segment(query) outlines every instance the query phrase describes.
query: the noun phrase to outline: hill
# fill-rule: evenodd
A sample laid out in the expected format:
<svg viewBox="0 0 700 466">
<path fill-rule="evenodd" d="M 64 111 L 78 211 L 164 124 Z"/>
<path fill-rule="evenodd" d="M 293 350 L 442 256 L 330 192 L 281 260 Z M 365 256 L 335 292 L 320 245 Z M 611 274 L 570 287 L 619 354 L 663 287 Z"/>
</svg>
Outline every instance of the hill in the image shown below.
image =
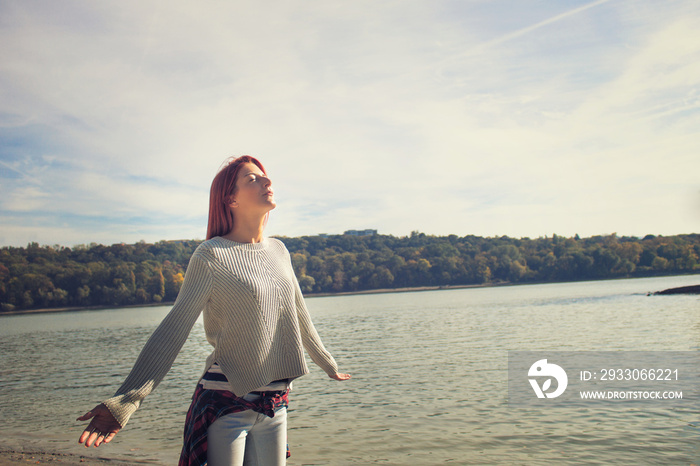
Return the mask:
<svg viewBox="0 0 700 466">
<path fill-rule="evenodd" d="M 564 238 L 556 235 L 534 239 L 526 238 L 459 236 L 431 236 L 415 232 L 404 237 L 377 234 L 366 236 L 342 235 L 307 236 L 294 238 L 280 237 L 290 251 L 295 272 L 304 293 L 339 293 L 378 289 L 508 283 L 553 282 L 700 273 L 700 234 L 670 236 L 622 237 L 615 235 Z M 43 308 L 140 305 L 173 301 L 180 289 L 189 258 L 200 241 L 188 240 L 148 243 L 78 246 L 71 248 L 30 243 L 26 248 L 6 247 L 0 248 L 0 312 Z"/>
</svg>

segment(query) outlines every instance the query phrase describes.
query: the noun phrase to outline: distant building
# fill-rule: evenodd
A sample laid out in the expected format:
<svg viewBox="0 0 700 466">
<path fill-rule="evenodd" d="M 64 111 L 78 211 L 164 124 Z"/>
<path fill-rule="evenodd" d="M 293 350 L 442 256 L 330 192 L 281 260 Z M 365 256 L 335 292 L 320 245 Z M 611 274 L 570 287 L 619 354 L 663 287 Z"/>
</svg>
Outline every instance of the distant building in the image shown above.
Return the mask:
<svg viewBox="0 0 700 466">
<path fill-rule="evenodd" d="M 359 236 L 370 236 L 378 234 L 376 229 L 366 229 L 364 230 L 348 230 L 344 232 L 344 235 Z"/>
</svg>

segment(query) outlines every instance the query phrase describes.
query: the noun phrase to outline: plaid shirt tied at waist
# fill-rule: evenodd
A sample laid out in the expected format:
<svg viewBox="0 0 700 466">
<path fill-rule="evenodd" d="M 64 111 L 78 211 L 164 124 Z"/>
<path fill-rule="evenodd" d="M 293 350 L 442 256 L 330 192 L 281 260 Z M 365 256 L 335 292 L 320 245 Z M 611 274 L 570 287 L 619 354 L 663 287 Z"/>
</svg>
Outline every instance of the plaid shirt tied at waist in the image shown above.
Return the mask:
<svg viewBox="0 0 700 466">
<path fill-rule="evenodd" d="M 184 433 L 183 446 L 178 466 L 203 466 L 207 464 L 207 428 L 220 417 L 250 409 L 270 417 L 274 417 L 276 409 L 288 406 L 289 401 L 288 396 L 289 390 L 282 392 L 261 392 L 261 396 L 252 402 L 237 396 L 230 391 L 220 390 L 206 390 L 199 384 L 194 393 L 190 407 L 187 414 Z M 287 447 L 287 457 L 290 457 L 289 447 Z"/>
</svg>

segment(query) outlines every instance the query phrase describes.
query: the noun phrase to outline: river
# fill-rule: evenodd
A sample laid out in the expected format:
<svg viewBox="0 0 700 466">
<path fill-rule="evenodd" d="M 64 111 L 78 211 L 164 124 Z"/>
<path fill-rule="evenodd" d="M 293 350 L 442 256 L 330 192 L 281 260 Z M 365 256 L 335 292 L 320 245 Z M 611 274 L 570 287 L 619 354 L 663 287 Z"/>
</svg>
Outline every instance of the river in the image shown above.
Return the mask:
<svg viewBox="0 0 700 466">
<path fill-rule="evenodd" d="M 352 381 L 334 382 L 309 361 L 311 374 L 295 381 L 291 398 L 289 427 L 290 465 L 363 464 L 407 465 L 460 464 L 700 464 L 700 413 L 696 398 L 672 405 L 657 400 L 640 403 L 598 402 L 587 405 L 531 408 L 508 403 L 508 351 L 675 351 L 700 352 L 700 296 L 646 296 L 649 291 L 700 283 L 700 275 L 689 276 L 308 298 L 307 304 L 319 333 L 343 370 L 353 375 Z M 74 419 L 114 392 L 126 375 L 147 338 L 170 308 L 165 306 L 0 317 L 0 446 L 86 454 L 75 442 L 83 427 Z M 109 447 L 89 450 L 88 454 L 150 464 L 176 464 L 181 444 L 181 431 L 190 396 L 209 350 L 200 319 L 168 376 Z"/>
</svg>

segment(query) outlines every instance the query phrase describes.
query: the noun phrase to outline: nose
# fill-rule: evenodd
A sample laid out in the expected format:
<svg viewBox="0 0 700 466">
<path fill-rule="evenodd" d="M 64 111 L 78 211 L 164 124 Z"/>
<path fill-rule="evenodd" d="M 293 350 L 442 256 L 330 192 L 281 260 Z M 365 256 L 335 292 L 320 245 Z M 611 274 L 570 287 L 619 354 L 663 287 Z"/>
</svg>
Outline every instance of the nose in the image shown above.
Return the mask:
<svg viewBox="0 0 700 466">
<path fill-rule="evenodd" d="M 269 177 L 265 176 L 263 178 L 263 185 L 266 187 L 270 187 L 272 183 L 271 179 Z"/>
</svg>

